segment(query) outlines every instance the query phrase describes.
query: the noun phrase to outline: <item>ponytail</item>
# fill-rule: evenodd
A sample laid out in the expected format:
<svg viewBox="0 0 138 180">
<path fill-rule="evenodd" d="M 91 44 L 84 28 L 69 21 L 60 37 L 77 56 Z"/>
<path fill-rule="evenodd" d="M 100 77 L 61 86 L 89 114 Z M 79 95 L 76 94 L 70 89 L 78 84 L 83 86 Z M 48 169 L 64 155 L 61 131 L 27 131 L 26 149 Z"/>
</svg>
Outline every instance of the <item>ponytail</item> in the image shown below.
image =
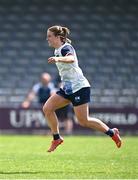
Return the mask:
<svg viewBox="0 0 138 180">
<path fill-rule="evenodd" d="M 54 33 L 55 36 L 60 36 L 62 42 L 66 42 L 71 44 L 71 41 L 68 37 L 70 33 L 70 30 L 66 27 L 59 26 L 55 25 L 55 26 L 50 27 L 48 30 Z"/>
<path fill-rule="evenodd" d="M 66 42 L 70 44 L 71 44 L 71 40 L 68 38 L 66 38 Z"/>
</svg>

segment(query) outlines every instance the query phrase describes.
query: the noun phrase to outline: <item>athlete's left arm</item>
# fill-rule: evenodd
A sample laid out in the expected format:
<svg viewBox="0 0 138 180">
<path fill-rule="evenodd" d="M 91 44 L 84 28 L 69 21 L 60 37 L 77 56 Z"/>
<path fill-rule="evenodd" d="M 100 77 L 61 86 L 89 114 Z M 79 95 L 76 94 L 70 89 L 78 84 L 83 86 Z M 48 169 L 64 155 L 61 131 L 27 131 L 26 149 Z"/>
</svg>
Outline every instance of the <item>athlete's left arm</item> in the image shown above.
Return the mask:
<svg viewBox="0 0 138 180">
<path fill-rule="evenodd" d="M 68 63 L 72 63 L 76 60 L 75 59 L 73 55 L 66 55 L 68 56 L 60 57 L 52 57 L 48 58 L 48 63 L 54 63 L 59 62 Z"/>
</svg>

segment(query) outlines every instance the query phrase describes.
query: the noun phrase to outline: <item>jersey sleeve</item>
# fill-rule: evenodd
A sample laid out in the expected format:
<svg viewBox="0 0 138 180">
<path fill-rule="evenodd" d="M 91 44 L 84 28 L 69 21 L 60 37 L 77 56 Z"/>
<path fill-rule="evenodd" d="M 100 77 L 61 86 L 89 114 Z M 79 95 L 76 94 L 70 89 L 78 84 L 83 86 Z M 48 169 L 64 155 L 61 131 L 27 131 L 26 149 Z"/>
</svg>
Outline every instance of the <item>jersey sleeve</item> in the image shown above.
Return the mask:
<svg viewBox="0 0 138 180">
<path fill-rule="evenodd" d="M 74 53 L 73 48 L 69 45 L 64 46 L 61 50 L 61 52 L 62 56 L 73 55 L 74 55 Z"/>
<path fill-rule="evenodd" d="M 40 83 L 38 83 L 34 85 L 32 89 L 33 92 L 37 94 L 40 88 Z"/>
</svg>

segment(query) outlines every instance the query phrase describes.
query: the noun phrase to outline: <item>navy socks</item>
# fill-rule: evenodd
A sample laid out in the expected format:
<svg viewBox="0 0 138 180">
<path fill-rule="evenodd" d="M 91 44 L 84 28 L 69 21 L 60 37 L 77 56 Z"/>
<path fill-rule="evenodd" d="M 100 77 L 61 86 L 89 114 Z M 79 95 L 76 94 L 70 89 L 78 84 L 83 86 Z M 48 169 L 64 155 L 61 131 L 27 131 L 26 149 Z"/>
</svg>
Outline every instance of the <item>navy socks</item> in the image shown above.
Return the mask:
<svg viewBox="0 0 138 180">
<path fill-rule="evenodd" d="M 114 135 L 114 131 L 111 129 L 110 129 L 104 133 L 111 137 Z M 60 135 L 58 134 L 53 134 L 53 139 L 56 140 L 60 139 Z"/>
<path fill-rule="evenodd" d="M 53 134 L 53 139 L 56 140 L 60 139 L 60 135 L 58 134 Z"/>
<path fill-rule="evenodd" d="M 114 135 L 114 131 L 111 129 L 110 129 L 104 133 L 111 137 Z"/>
</svg>

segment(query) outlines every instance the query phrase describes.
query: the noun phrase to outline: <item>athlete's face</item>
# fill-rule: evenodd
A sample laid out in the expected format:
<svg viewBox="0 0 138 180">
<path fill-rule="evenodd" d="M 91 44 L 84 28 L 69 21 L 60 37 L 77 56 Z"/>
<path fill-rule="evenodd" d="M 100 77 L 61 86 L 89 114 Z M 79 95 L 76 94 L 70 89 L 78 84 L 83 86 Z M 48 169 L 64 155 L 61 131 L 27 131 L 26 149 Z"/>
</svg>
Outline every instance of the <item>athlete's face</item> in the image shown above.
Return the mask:
<svg viewBox="0 0 138 180">
<path fill-rule="evenodd" d="M 47 39 L 49 46 L 56 48 L 58 43 L 59 43 L 60 38 L 58 37 L 60 36 L 55 36 L 54 33 L 48 30 L 47 33 Z"/>
</svg>

